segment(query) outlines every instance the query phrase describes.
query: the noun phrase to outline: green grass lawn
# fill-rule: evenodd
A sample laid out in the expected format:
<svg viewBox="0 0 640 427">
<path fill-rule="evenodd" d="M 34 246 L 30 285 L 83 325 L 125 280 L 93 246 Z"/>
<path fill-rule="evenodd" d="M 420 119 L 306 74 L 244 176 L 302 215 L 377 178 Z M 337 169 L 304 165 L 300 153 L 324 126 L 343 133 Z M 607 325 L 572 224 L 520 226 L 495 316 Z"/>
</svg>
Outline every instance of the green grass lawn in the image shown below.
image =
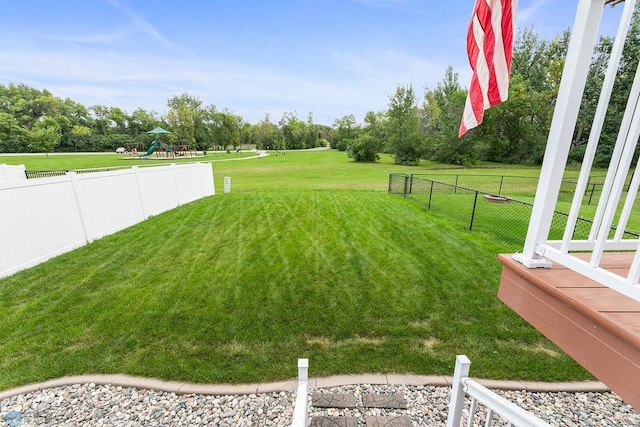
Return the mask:
<svg viewBox="0 0 640 427">
<path fill-rule="evenodd" d="M 455 354 L 467 354 L 474 364 L 474 376 L 535 380 L 587 380 L 591 376 L 498 300 L 496 296 L 501 267 L 494 257 L 505 249 L 482 234 L 464 231 L 458 224 L 410 200 L 386 194 L 389 173 L 425 171 L 441 165 L 427 163 L 415 168 L 395 166 L 387 155 L 377 164 L 359 164 L 334 151 L 318 152 L 291 152 L 261 159 L 213 163 L 217 195 L 185 205 L 0 281 L 0 389 L 64 375 L 88 373 L 123 373 L 194 382 L 258 382 L 295 377 L 297 357 L 311 358 L 311 376 L 345 373 L 384 372 L 452 375 Z M 223 176 L 232 177 L 232 194 L 222 194 Z"/>
</svg>

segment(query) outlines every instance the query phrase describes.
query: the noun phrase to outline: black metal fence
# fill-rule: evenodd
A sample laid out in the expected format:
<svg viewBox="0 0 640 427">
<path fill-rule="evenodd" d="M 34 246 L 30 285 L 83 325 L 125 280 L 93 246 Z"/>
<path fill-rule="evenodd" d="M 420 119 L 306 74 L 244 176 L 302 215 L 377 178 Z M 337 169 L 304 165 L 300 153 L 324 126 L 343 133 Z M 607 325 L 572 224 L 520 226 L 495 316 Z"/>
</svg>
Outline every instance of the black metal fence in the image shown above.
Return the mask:
<svg viewBox="0 0 640 427">
<path fill-rule="evenodd" d="M 61 170 L 25 170 L 25 174 L 27 179 L 46 178 L 48 177 L 61 176 L 65 175 L 67 171 Z"/>
<path fill-rule="evenodd" d="M 25 170 L 25 172 L 27 179 L 46 178 L 46 177 L 63 176 L 68 172 L 75 172 L 79 174 L 100 172 L 107 171 L 126 169 L 130 168 L 130 166 L 121 166 L 116 167 L 93 168 L 89 169 L 65 170 Z"/>
<path fill-rule="evenodd" d="M 508 194 L 513 197 L 515 196 L 535 194 L 538 178 L 537 176 L 472 174 L 433 173 L 427 174 L 410 174 L 416 178 L 435 179 L 436 181 L 462 187 L 478 189 L 480 191 L 497 195 Z M 601 195 L 606 177 L 603 175 L 593 175 L 589 177 L 583 196 L 583 204 L 588 205 L 593 205 L 597 204 Z M 562 180 L 559 196 L 560 200 L 572 200 L 577 183 L 577 179 L 566 178 Z M 628 191 L 632 177 L 630 174 L 628 182 L 625 185 L 623 191 Z"/>
<path fill-rule="evenodd" d="M 526 235 L 533 204 L 504 196 L 504 190 L 491 193 L 425 178 L 412 174 L 390 174 L 388 192 L 410 198 L 427 207 L 430 211 L 447 217 L 469 230 L 487 233 L 493 239 L 510 250 L 518 250 L 522 249 Z M 568 218 L 568 213 L 555 211 L 549 236 L 552 241 L 562 239 Z M 573 239 L 586 239 L 591 229 L 592 221 L 584 218 L 579 218 L 574 228 Z M 640 235 L 625 230 L 625 238 L 638 238 Z M 609 237 L 616 232 L 613 226 Z M 504 178 L 502 184 L 504 189 Z"/>
</svg>

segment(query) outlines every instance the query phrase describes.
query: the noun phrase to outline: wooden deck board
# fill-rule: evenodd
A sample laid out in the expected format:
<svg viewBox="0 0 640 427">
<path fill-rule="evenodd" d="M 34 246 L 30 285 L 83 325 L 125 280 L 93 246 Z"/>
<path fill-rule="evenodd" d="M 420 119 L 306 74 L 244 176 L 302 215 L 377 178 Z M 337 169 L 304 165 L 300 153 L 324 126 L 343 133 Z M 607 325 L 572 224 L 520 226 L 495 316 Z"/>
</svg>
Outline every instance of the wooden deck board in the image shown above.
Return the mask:
<svg viewBox="0 0 640 427">
<path fill-rule="evenodd" d="M 606 287 L 599 288 L 581 287 L 574 287 L 558 286 L 564 293 L 571 297 L 581 301 L 597 312 L 609 312 L 613 311 L 628 312 L 633 312 L 640 313 L 640 304 L 634 300 L 616 292 L 612 293 L 610 289 Z"/>
<path fill-rule="evenodd" d="M 557 284 L 558 287 L 579 287 L 584 288 L 588 287 L 595 288 L 605 288 L 607 287 L 597 282 L 591 281 L 585 283 L 583 276 L 571 275 L 564 275 L 562 282 Z M 558 266 L 558 269 L 542 269 L 538 270 L 537 274 L 540 279 L 546 281 L 552 281 L 556 279 L 560 270 L 568 271 L 569 270 L 562 266 Z"/>
<path fill-rule="evenodd" d="M 504 265 L 498 294 L 499 298 L 553 342 L 636 409 L 640 409 L 640 303 L 599 284 L 559 265 L 553 265 L 551 269 L 528 269 L 512 259 L 510 255 L 499 255 L 499 259 Z M 602 265 L 624 270 L 632 263 L 629 254 L 616 253 L 611 256 L 605 255 Z"/>
<path fill-rule="evenodd" d="M 603 316 L 610 318 L 613 321 L 623 324 L 631 330 L 636 333 L 640 334 L 640 315 L 636 312 L 609 312 L 607 313 L 603 313 Z"/>
</svg>

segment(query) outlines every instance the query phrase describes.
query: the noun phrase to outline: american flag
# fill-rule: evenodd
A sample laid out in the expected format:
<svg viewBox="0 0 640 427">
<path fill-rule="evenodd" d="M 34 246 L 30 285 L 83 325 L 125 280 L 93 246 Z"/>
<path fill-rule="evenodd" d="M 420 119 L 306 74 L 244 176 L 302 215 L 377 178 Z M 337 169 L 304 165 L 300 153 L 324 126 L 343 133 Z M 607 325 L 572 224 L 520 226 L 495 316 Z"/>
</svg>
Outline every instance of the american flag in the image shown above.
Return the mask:
<svg viewBox="0 0 640 427">
<path fill-rule="evenodd" d="M 459 131 L 459 137 L 465 134 L 467 130 L 478 126 L 482 121 L 485 110 L 506 100 L 508 96 L 509 77 L 511 68 L 515 14 L 518 0 L 476 0 L 467 37 L 467 49 L 471 67 L 473 71 L 472 78 Z"/>
</svg>

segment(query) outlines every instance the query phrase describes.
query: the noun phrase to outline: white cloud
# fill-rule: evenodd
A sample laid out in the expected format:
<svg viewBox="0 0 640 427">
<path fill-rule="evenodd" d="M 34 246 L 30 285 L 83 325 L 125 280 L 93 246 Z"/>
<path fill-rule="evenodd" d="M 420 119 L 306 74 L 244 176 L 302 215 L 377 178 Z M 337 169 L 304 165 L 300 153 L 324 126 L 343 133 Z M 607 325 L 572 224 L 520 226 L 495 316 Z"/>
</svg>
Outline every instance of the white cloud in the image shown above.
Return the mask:
<svg viewBox="0 0 640 427">
<path fill-rule="evenodd" d="M 520 2 L 516 17 L 517 25 L 520 26 L 530 26 L 536 19 L 541 11 L 547 9 L 547 13 L 548 12 L 550 0 L 532 0 L 527 7 L 519 7 L 523 4 Z"/>
<path fill-rule="evenodd" d="M 75 35 L 53 36 L 45 36 L 41 37 L 43 40 L 52 41 L 64 42 L 72 45 L 75 44 L 109 44 L 117 42 L 127 38 L 131 35 L 129 31 L 113 31 L 102 33 L 91 34 Z"/>
<path fill-rule="evenodd" d="M 172 42 L 166 38 L 150 23 L 138 14 L 128 5 L 118 0 L 108 0 L 108 2 L 116 8 L 123 11 L 132 21 L 136 28 L 157 41 L 158 41 L 164 46 L 175 51 L 192 55 L 193 54 Z"/>
<path fill-rule="evenodd" d="M 467 75 L 468 62 L 454 63 L 442 57 L 431 57 L 414 55 L 391 49 L 371 51 L 357 54 L 340 52 L 333 52 L 333 57 L 356 76 L 357 80 L 365 82 L 378 86 L 382 84 L 388 92 L 394 91 L 398 84 L 413 84 L 415 92 L 420 92 L 425 85 L 432 88 L 444 78 L 446 68 L 450 65 L 460 74 L 460 82 L 465 87 Z"/>
</svg>

